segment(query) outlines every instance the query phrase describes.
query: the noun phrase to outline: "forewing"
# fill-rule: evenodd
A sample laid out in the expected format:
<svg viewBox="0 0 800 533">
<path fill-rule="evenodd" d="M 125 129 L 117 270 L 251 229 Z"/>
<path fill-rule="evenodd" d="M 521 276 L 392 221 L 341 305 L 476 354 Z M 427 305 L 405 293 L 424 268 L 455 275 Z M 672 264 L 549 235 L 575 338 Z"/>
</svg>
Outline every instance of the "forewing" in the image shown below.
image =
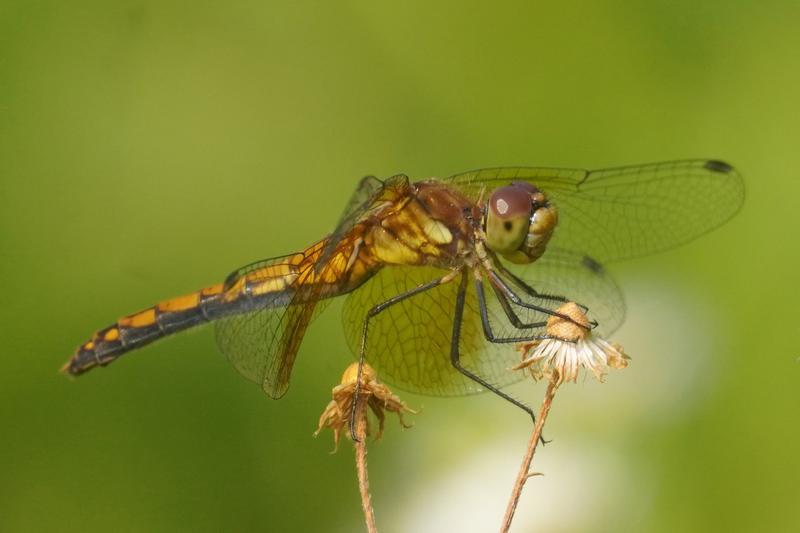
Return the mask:
<svg viewBox="0 0 800 533">
<path fill-rule="evenodd" d="M 385 196 L 385 192 L 408 184 L 408 176 L 398 175 L 388 179 L 384 182 L 373 176 L 367 176 L 362 178 L 347 204 L 334 231 L 329 236 L 326 245 L 323 249 L 317 266 L 326 265 L 341 239 L 348 235 L 357 223 L 367 216 L 389 205 L 393 199 L 390 194 Z"/>
<path fill-rule="evenodd" d="M 485 198 L 494 188 L 516 181 L 526 181 L 542 189 L 558 209 L 559 221 L 551 245 L 564 249 L 579 250 L 588 256 L 603 263 L 645 255 L 669 249 L 699 237 L 730 219 L 741 207 L 744 197 L 744 184 L 738 173 L 728 163 L 712 160 L 685 160 L 591 171 L 549 168 L 513 167 L 478 170 L 452 176 L 447 181 L 476 201 L 483 192 Z"/>
</svg>

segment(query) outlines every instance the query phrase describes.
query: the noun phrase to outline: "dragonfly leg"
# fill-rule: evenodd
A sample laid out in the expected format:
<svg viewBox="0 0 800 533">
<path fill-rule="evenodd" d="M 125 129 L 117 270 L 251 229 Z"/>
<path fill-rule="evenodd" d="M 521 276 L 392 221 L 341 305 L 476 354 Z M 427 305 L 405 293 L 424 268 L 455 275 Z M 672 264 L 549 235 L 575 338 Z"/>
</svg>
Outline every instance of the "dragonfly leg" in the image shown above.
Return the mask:
<svg viewBox="0 0 800 533">
<path fill-rule="evenodd" d="M 546 335 L 537 334 L 525 335 L 517 337 L 502 337 L 495 335 L 492 329 L 488 314 L 488 309 L 486 303 L 483 283 L 481 279 L 476 279 L 475 284 L 484 335 L 489 342 L 496 343 L 512 343 L 527 342 L 533 340 L 547 338 Z M 546 326 L 546 322 L 542 322 L 527 324 L 522 323 L 511 308 L 507 300 L 499 296 L 498 299 L 506 314 L 509 319 L 517 328 L 522 329 L 542 328 Z"/>
<path fill-rule="evenodd" d="M 496 298 L 504 312 L 504 313 L 513 326 L 518 329 L 525 329 L 544 328 L 548 322 L 542 321 L 530 323 L 523 323 L 511 306 L 508 300 L 502 292 L 496 286 L 491 285 Z M 482 293 L 484 292 L 482 280 L 477 280 L 476 285 L 476 289 Z M 481 293 L 480 299 L 484 299 L 484 297 Z"/>
<path fill-rule="evenodd" d="M 528 295 L 539 299 L 555 301 L 563 303 L 567 303 L 569 299 L 563 296 L 547 294 L 539 292 L 522 279 L 509 270 L 498 260 L 493 263 L 495 269 L 508 278 Z"/>
<path fill-rule="evenodd" d="M 496 272 L 487 269 L 487 274 L 491 283 L 505 295 L 509 299 L 515 304 L 521 307 L 541 312 L 548 315 L 555 316 L 573 323 L 579 326 L 583 326 L 570 317 L 564 314 L 545 307 L 532 304 L 523 301 Z M 590 321 L 592 328 L 597 326 L 597 321 Z M 588 309 L 584 306 L 580 306 L 584 309 Z"/>
<path fill-rule="evenodd" d="M 549 300 L 564 303 L 566 303 L 570 300 L 564 296 L 542 293 L 538 291 L 522 279 L 509 270 L 498 260 L 493 263 L 494 268 L 509 279 L 518 287 L 529 296 L 543 300 Z M 584 313 L 588 313 L 588 307 L 578 302 L 574 302 L 583 309 Z"/>
<path fill-rule="evenodd" d="M 452 337 L 451 338 L 451 363 L 454 368 L 468 378 L 474 381 L 489 391 L 518 407 L 527 413 L 535 424 L 535 415 L 532 409 L 527 405 L 504 392 L 473 372 L 464 367 L 461 363 L 460 358 L 460 337 L 463 314 L 465 304 L 468 272 L 463 271 L 456 300 Z"/>
<path fill-rule="evenodd" d="M 395 304 L 426 291 L 454 280 L 458 272 L 456 269 L 439 278 L 428 282 L 406 292 L 397 295 L 373 307 L 368 311 L 363 324 L 359 354 L 356 387 L 350 415 L 349 428 L 352 439 L 358 443 L 358 438 L 355 431 L 355 415 L 359 397 L 363 366 L 365 362 L 369 324 L 370 320 L 383 311 Z"/>
</svg>

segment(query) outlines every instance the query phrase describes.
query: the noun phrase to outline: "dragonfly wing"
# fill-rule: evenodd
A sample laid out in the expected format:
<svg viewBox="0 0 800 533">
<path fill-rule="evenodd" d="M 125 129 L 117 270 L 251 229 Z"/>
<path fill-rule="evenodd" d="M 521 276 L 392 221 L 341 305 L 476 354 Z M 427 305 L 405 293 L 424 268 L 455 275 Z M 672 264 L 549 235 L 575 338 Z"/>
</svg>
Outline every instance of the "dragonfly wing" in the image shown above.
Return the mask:
<svg viewBox="0 0 800 533">
<path fill-rule="evenodd" d="M 225 284 L 224 294 L 234 312 L 223 314 L 214 324 L 218 347 L 244 377 L 259 384 L 266 393 L 274 398 L 280 398 L 287 391 L 292 368 L 303 337 L 310 323 L 327 305 L 325 298 L 336 294 L 335 282 L 341 263 L 338 251 L 318 272 L 316 266 L 324 241 L 301 253 L 258 262 L 238 270 L 229 276 Z M 318 283 L 323 279 L 329 279 L 335 283 Z"/>
<path fill-rule="evenodd" d="M 450 358 L 455 306 L 459 283 L 457 279 L 392 305 L 370 319 L 366 358 L 383 380 L 401 389 L 417 393 L 440 396 L 464 395 L 482 392 L 482 387 L 459 372 L 452 366 Z M 481 322 L 475 286 L 471 281 L 468 285 L 459 337 L 459 355 L 463 365 L 496 387 L 502 387 L 522 379 L 521 373 L 510 370 L 519 360 L 519 355 L 510 344 L 493 344 L 486 340 Z M 349 345 L 355 354 L 359 353 L 364 322 L 369 309 L 389 299 L 442 276 L 444 271 L 428 267 L 385 267 L 346 299 L 343 312 L 344 328 Z M 541 329 L 524 332 L 512 327 L 491 292 L 487 297 L 488 311 L 495 333 L 506 336 L 541 333 Z"/>
<path fill-rule="evenodd" d="M 477 170 L 449 177 L 447 181 L 476 200 L 484 189 L 487 193 L 512 181 L 526 181 L 542 189 L 558 208 L 559 222 L 551 245 L 566 249 L 583 251 L 586 255 L 604 263 L 660 252 L 688 242 L 714 229 L 732 217 L 741 207 L 744 197 L 744 184 L 738 173 L 728 163 L 712 160 L 684 160 L 590 171 L 548 168 L 514 167 Z"/>
<path fill-rule="evenodd" d="M 360 268 L 355 253 L 360 245 L 360 239 L 356 227 L 361 220 L 383 209 L 391 207 L 397 199 L 407 193 L 408 177 L 399 175 L 384 181 L 371 176 L 363 178 L 350 200 L 339 223 L 332 234 L 307 250 L 298 254 L 258 262 L 239 269 L 229 276 L 225 284 L 225 295 L 238 303 L 236 312 L 229 313 L 216 321 L 216 332 L 219 347 L 243 376 L 261 385 L 262 389 L 273 398 L 280 398 L 288 388 L 290 375 L 300 344 L 309 324 L 327 304 L 327 298 L 347 292 L 371 274 L 369 267 Z"/>
<path fill-rule="evenodd" d="M 358 186 L 352 195 L 335 229 L 329 236 L 320 256 L 319 265 L 325 265 L 335 251 L 338 244 L 359 222 L 369 215 L 389 206 L 409 186 L 408 177 L 404 175 L 397 175 L 383 181 L 373 176 L 367 176 L 361 179 Z"/>
<path fill-rule="evenodd" d="M 616 282 L 601 264 L 592 258 L 584 254 L 549 246 L 547 252 L 537 261 L 528 265 L 511 265 L 508 269 L 541 294 L 563 296 L 588 308 L 588 318 L 598 323 L 597 332 L 604 336 L 609 336 L 624 322 L 626 309 L 624 298 Z M 560 304 L 541 298 L 534 298 L 534 303 L 553 309 Z"/>
<path fill-rule="evenodd" d="M 401 389 L 422 394 L 449 396 L 482 393 L 482 388 L 453 368 L 450 357 L 455 305 L 459 284 L 457 279 L 391 305 L 370 319 L 366 358 L 375 367 L 382 379 Z M 512 266 L 512 272 L 537 290 L 540 294 L 561 295 L 587 306 L 589 318 L 598 321 L 601 334 L 608 335 L 620 326 L 625 316 L 625 304 L 621 292 L 612 277 L 595 261 L 580 253 L 554 248 L 532 265 Z M 486 339 L 481 319 L 477 289 L 470 276 L 459 334 L 459 355 L 463 365 L 496 387 L 501 388 L 522 379 L 522 374 L 510 369 L 520 361 L 513 343 L 493 343 Z M 444 271 L 428 267 L 385 267 L 346 299 L 343 311 L 344 328 L 349 345 L 354 354 L 359 354 L 364 322 L 369 309 L 389 299 L 442 276 Z M 516 338 L 545 333 L 543 326 L 519 329 L 512 324 L 489 283 L 483 281 L 488 320 L 493 334 L 499 338 Z M 548 314 L 511 304 L 512 310 L 523 324 L 545 323 L 550 318 Z M 520 298 L 554 310 L 561 304 L 550 299 L 529 297 L 520 292 Z M 565 286 L 570 288 L 570 294 L 564 295 Z"/>
</svg>

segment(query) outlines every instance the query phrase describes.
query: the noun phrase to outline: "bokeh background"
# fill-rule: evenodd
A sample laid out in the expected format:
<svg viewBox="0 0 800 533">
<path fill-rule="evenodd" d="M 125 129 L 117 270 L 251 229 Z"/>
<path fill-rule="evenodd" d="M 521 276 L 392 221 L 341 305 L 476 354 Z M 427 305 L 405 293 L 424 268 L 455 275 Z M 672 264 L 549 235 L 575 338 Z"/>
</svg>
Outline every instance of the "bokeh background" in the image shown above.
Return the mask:
<svg viewBox="0 0 800 533">
<path fill-rule="evenodd" d="M 72 382 L 56 372 L 77 345 L 120 315 L 216 281 L 241 264 L 297 250 L 331 229 L 357 180 L 364 175 L 442 176 L 476 167 L 521 164 L 593 168 L 687 157 L 718 157 L 735 163 L 747 181 L 747 203 L 736 218 L 719 230 L 670 253 L 610 266 L 628 297 L 629 319 L 615 336 L 634 357 L 630 369 L 612 374 L 604 385 L 588 380 L 559 392 L 546 433 L 554 441 L 537 455 L 534 477 L 523 496 L 515 531 L 798 531 L 800 464 L 800 350 L 797 343 L 800 88 L 800 5 L 797 1 L 499 2 L 313 2 L 40 1 L 0 3 L 0 281 L 0 532 L 357 531 L 363 528 L 349 444 L 333 456 L 330 436 L 310 437 L 332 386 L 349 360 L 336 304 L 316 322 L 304 345 L 288 396 L 272 402 L 217 354 L 211 329 L 180 335 Z M 496 531 L 530 428 L 524 416 L 492 396 L 442 399 L 402 396 L 421 412 L 411 430 L 401 431 L 394 420 L 370 455 L 376 513 L 382 532 Z M 525 384 L 518 393 L 537 403 L 544 385 Z"/>
</svg>

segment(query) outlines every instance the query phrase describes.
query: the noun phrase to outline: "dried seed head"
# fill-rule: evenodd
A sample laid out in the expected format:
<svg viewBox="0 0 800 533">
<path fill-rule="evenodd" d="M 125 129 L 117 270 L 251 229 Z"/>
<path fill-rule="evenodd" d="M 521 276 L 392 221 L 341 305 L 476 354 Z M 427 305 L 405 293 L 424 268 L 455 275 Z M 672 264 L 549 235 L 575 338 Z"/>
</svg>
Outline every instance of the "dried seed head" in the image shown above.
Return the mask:
<svg viewBox="0 0 800 533">
<path fill-rule="evenodd" d="M 546 331 L 549 336 L 556 337 L 565 341 L 574 342 L 587 337 L 590 333 L 590 324 L 588 319 L 582 309 L 574 302 L 569 302 L 556 309 L 556 313 L 567 316 L 570 320 L 554 315 L 547 320 Z"/>
<path fill-rule="evenodd" d="M 590 323 L 582 309 L 572 301 L 558 308 L 557 312 L 570 318 L 570 320 L 553 315 L 548 321 L 546 331 L 550 338 L 517 345 L 522 354 L 522 361 L 515 369 L 527 370 L 536 380 L 546 377 L 560 384 L 566 381 L 576 381 L 581 369 L 586 369 L 602 382 L 608 368 L 622 369 L 626 367 L 630 358 L 625 354 L 621 345 L 609 342 L 593 334 Z"/>
</svg>

